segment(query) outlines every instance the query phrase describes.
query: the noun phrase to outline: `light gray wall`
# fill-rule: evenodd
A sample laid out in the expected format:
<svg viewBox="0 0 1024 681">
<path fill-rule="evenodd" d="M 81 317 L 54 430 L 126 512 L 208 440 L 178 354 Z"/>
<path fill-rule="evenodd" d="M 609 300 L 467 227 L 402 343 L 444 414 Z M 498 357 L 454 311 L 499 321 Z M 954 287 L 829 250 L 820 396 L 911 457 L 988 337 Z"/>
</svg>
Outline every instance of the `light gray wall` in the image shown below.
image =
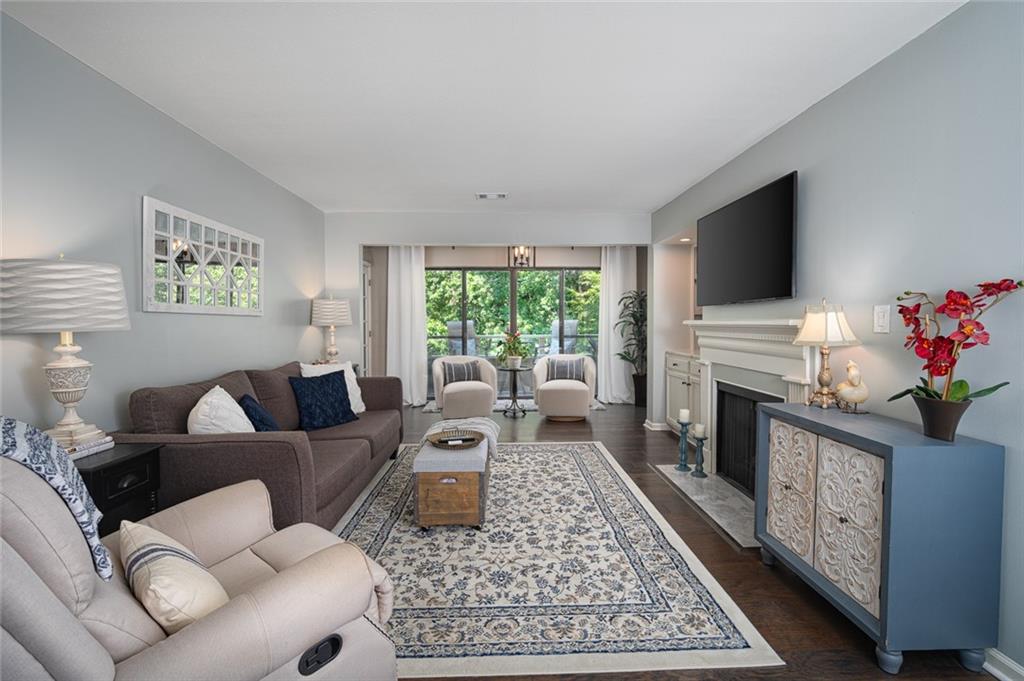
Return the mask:
<svg viewBox="0 0 1024 681">
<path fill-rule="evenodd" d="M 868 409 L 909 421 L 920 420 L 910 400 L 888 404 L 884 398 L 915 381 L 922 363 L 902 348 L 903 330 L 894 308 L 891 334 L 872 334 L 871 306 L 890 303 L 905 288 L 923 289 L 938 294 L 991 278 L 1024 276 L 1024 180 L 1022 173 L 1022 71 L 1024 4 L 971 2 L 882 62 L 819 103 L 656 212 L 652 220 L 656 242 L 691 227 L 699 217 L 790 170 L 799 170 L 797 300 L 703 308 L 706 319 L 799 317 L 804 305 L 826 297 L 844 305 L 863 346 L 833 351 L 833 366 L 841 370 L 849 358 L 859 362 L 873 394 Z M 958 374 L 978 387 L 1009 379 L 1013 384 L 995 396 L 979 400 L 966 412 L 961 432 L 1007 446 L 1002 594 L 1001 651 L 1024 664 L 1024 427 L 1024 296 L 1022 292 L 991 312 L 984 321 L 992 333 L 991 347 L 966 351 Z M 970 461 L 952 473 L 970 475 Z"/>
<path fill-rule="evenodd" d="M 2 257 L 56 257 L 61 251 L 69 258 L 115 263 L 123 268 L 131 317 L 132 331 L 76 334 L 83 356 L 97 365 L 80 413 L 104 429 L 127 426 L 127 399 L 133 388 L 206 378 L 234 368 L 270 367 L 298 357 L 313 358 L 323 343 L 319 330 L 309 326 L 309 301 L 323 290 L 324 214 L 7 17 L 2 16 L 2 139 L 3 210 Z M 141 312 L 141 196 L 150 195 L 265 238 L 265 314 L 259 318 Z M 51 425 L 62 413 L 48 393 L 40 366 L 56 356 L 49 350 L 58 342 L 55 335 L 4 335 L 0 341 L 3 413 L 39 425 Z"/>
</svg>

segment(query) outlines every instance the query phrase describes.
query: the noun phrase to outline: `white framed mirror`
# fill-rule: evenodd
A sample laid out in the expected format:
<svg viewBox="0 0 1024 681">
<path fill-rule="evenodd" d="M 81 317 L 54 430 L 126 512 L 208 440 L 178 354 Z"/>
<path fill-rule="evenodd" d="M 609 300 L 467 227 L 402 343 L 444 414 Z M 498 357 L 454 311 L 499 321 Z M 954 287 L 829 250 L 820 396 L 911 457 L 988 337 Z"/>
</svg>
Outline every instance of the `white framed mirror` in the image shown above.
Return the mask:
<svg viewBox="0 0 1024 681">
<path fill-rule="evenodd" d="M 143 310 L 147 312 L 163 312 L 259 316 L 263 315 L 264 263 L 264 239 L 148 196 L 143 196 Z"/>
</svg>

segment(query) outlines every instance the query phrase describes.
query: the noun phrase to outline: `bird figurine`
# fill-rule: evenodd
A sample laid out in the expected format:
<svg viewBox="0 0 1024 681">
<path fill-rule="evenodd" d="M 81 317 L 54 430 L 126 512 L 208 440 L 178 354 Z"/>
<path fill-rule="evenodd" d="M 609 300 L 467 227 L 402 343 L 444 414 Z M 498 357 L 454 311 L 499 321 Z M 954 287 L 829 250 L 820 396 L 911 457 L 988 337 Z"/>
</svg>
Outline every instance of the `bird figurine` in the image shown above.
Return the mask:
<svg viewBox="0 0 1024 681">
<path fill-rule="evenodd" d="M 836 391 L 842 410 L 848 413 L 867 413 L 858 409 L 859 405 L 867 401 L 870 393 L 867 385 L 863 383 L 860 369 L 856 362 L 849 360 L 847 366 L 847 380 L 842 382 L 837 386 Z"/>
</svg>

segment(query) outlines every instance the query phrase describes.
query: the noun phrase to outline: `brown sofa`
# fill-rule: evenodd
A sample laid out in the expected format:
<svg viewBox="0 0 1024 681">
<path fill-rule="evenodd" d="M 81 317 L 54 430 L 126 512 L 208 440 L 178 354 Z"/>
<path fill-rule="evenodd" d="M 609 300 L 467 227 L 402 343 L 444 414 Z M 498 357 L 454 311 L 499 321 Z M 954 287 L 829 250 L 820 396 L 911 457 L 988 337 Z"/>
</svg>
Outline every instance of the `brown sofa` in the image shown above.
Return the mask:
<svg viewBox="0 0 1024 681">
<path fill-rule="evenodd" d="M 160 506 L 167 507 L 224 486 L 255 478 L 265 483 L 272 500 L 274 525 L 279 529 L 301 522 L 311 522 L 331 530 L 376 473 L 397 450 L 403 433 L 401 380 L 391 377 L 363 377 L 357 378 L 367 410 L 351 423 L 309 432 L 299 430 L 299 412 L 287 377 L 300 375 L 299 364 L 294 362 L 276 369 L 235 371 L 207 381 L 168 387 L 138 389 L 129 398 L 133 431 L 114 434 L 116 442 L 152 442 L 164 444 L 160 456 Z M 250 393 L 272 414 L 282 430 L 278 432 L 237 433 L 214 435 L 188 435 L 187 418 L 198 399 L 216 384 L 236 399 Z"/>
</svg>

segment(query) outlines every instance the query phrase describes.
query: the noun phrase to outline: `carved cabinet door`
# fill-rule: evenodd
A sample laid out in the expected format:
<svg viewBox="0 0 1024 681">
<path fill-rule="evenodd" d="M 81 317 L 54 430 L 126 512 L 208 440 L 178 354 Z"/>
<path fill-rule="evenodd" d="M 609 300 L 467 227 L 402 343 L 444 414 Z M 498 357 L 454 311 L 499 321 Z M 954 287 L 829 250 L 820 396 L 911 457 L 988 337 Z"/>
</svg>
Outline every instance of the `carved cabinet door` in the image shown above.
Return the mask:
<svg viewBox="0 0 1024 681">
<path fill-rule="evenodd" d="M 809 564 L 813 564 L 815 487 L 817 444 L 818 437 L 813 433 L 773 419 L 770 430 L 766 525 L 767 532 L 777 539 Z"/>
<path fill-rule="evenodd" d="M 880 571 L 883 513 L 884 459 L 821 436 L 818 447 L 817 502 L 814 568 L 841 589 L 874 616 L 878 618 L 880 602 Z"/>
</svg>

